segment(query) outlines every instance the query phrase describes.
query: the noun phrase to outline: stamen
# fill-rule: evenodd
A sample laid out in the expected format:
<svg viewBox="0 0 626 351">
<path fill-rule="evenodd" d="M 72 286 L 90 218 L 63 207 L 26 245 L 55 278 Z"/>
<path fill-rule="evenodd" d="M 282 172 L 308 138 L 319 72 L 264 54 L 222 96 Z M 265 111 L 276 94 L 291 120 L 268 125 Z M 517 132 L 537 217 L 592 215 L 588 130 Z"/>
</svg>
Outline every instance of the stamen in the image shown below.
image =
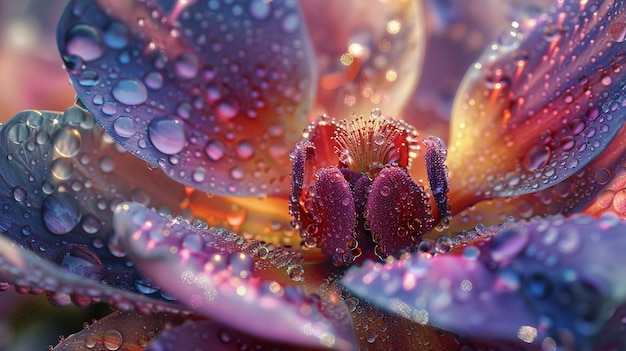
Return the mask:
<svg viewBox="0 0 626 351">
<path fill-rule="evenodd" d="M 405 168 L 409 168 L 410 162 L 416 155 L 419 149 L 417 138 L 418 134 L 413 127 L 401 121 L 397 121 L 391 117 L 382 117 L 378 109 L 374 109 L 368 120 L 362 117 L 347 122 L 343 121 L 338 123 L 338 129 L 332 139 L 337 143 L 335 150 L 341 163 L 351 170 L 365 174 L 371 179 L 375 178 L 382 168 L 388 165 L 395 165 Z"/>
</svg>

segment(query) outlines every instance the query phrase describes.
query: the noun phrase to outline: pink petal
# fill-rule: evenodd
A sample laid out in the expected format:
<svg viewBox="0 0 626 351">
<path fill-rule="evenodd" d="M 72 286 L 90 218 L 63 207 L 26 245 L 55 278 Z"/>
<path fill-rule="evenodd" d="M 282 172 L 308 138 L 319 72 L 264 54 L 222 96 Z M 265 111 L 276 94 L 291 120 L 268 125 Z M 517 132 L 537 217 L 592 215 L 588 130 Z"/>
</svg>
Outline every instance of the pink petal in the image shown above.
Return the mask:
<svg viewBox="0 0 626 351">
<path fill-rule="evenodd" d="M 136 265 L 153 281 L 183 304 L 202 314 L 228 326 L 242 330 L 254 336 L 311 347 L 323 347 L 335 349 L 352 349 L 354 338 L 348 313 L 344 306 L 334 304 L 314 296 L 307 296 L 300 289 L 257 278 L 264 265 L 279 265 L 276 253 L 265 251 L 264 258 L 259 258 L 260 248 L 227 231 L 213 228 L 204 230 L 179 220 L 170 220 L 137 204 L 124 204 L 119 206 L 115 218 L 116 235 L 128 250 Z M 254 256 L 261 260 L 255 262 Z M 298 264 L 296 260 L 290 266 Z"/>
<path fill-rule="evenodd" d="M 306 122 L 312 104 L 314 81 L 310 50 L 305 28 L 297 3 L 281 0 L 269 2 L 260 0 L 225 3 L 202 1 L 175 2 L 89 1 L 76 0 L 69 4 L 60 22 L 57 37 L 61 54 L 81 101 L 116 141 L 136 155 L 162 169 L 173 179 L 198 189 L 218 194 L 253 196 L 288 193 L 289 151 Z"/>
<path fill-rule="evenodd" d="M 622 312 L 626 305 L 626 274 L 623 251 L 624 247 L 623 235 L 626 223 L 611 215 L 605 215 L 598 220 L 586 215 L 579 215 L 568 219 L 556 218 L 489 228 L 482 228 L 468 234 L 467 238 L 479 237 L 463 246 L 461 255 L 447 254 L 435 256 L 431 259 L 415 254 L 385 265 L 371 263 L 348 272 L 342 282 L 357 295 L 367 299 L 381 307 L 421 323 L 439 327 L 474 339 L 504 340 L 534 344 L 574 345 L 576 350 L 599 349 L 624 342 L 621 327 Z"/>
</svg>

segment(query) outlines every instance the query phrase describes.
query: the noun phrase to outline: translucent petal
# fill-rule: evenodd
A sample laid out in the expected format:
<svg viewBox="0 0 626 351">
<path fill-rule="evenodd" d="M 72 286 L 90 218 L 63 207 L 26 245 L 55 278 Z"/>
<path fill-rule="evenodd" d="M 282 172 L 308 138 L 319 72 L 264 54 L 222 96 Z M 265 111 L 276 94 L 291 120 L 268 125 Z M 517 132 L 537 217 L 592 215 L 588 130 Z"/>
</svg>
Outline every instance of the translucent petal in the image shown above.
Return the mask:
<svg viewBox="0 0 626 351">
<path fill-rule="evenodd" d="M 134 204 L 121 204 L 118 208 L 115 220 L 116 233 L 133 258 L 133 262 L 151 279 L 179 301 L 196 311 L 228 326 L 242 330 L 254 336 L 306 346 L 345 349 L 352 349 L 354 338 L 348 313 L 344 306 L 321 300 L 317 297 L 305 295 L 302 290 L 259 278 L 259 272 L 268 268 L 263 267 L 280 265 L 282 260 L 276 252 L 264 251 L 263 258 L 259 256 L 260 246 L 253 246 L 242 238 L 223 230 L 213 228 L 205 230 L 177 220 L 171 220 L 142 206 Z M 287 270 L 291 276 L 294 269 L 302 271 L 302 266 L 296 261 L 288 265 Z M 272 322 L 272 328 L 266 326 L 269 318 Z"/>
<path fill-rule="evenodd" d="M 177 214 L 185 196 L 184 187 L 169 178 L 157 169 L 150 169 L 145 162 L 126 152 L 113 142 L 95 122 L 87 112 L 78 107 L 71 107 L 63 113 L 28 111 L 16 115 L 0 131 L 0 198 L 0 228 L 3 235 L 59 266 L 82 277 L 104 282 L 128 290 L 140 290 L 142 277 L 128 261 L 125 253 L 112 238 L 112 211 L 118 203 L 125 201 L 136 201 Z"/>
<path fill-rule="evenodd" d="M 335 1 L 331 0 L 321 1 L 300 1 L 315 51 L 319 75 L 318 100 L 318 108 L 335 118 L 341 119 L 353 116 L 368 116 L 373 107 L 382 107 L 389 115 L 396 115 L 407 100 L 419 76 L 425 48 L 425 26 L 423 5 L 421 0 L 417 1 L 394 0 L 390 1 L 364 0 Z"/>
<path fill-rule="evenodd" d="M 154 3 L 127 1 L 92 1 L 76 0 L 69 4 L 60 22 L 57 37 L 61 54 L 81 101 L 112 136 L 118 142 L 134 154 L 163 169 L 170 177 L 200 190 L 220 194 L 247 196 L 288 193 L 289 152 L 308 117 L 315 85 L 309 45 L 297 3 L 292 1 L 239 1 L 227 3 L 200 1 L 165 1 Z"/>
<path fill-rule="evenodd" d="M 561 217 L 505 226 L 479 229 L 471 234 L 478 238 L 457 250 L 459 254 L 445 254 L 429 258 L 415 254 L 383 266 L 371 264 L 349 270 L 342 282 L 358 296 L 368 299 L 382 308 L 413 319 L 418 316 L 418 322 L 436 326 L 476 339 L 499 339 L 534 344 L 574 345 L 577 350 L 600 349 L 609 345 L 624 347 L 621 323 L 626 305 L 626 273 L 623 254 L 626 223 L 611 214 L 597 219 L 583 214 L 566 219 Z"/>
<path fill-rule="evenodd" d="M 623 39 L 617 31 L 626 21 L 621 2 L 581 1 L 568 0 L 560 2 L 536 20 L 523 21 L 512 33 L 512 39 L 492 45 L 466 76 L 455 101 L 452 124 L 449 157 L 453 190 L 450 198 L 466 206 L 483 198 L 524 194 L 547 188 L 565 179 L 580 170 L 602 152 L 620 130 L 625 116 L 622 93 L 624 70 Z"/>
<path fill-rule="evenodd" d="M 117 311 L 87 326 L 83 330 L 64 339 L 51 350 L 58 351 L 120 350 L 133 351 L 141 351 L 164 330 L 180 324 L 184 321 L 181 316 L 163 313 L 148 316 L 131 312 L 123 312 Z"/>
<path fill-rule="evenodd" d="M 39 257 L 32 252 L 24 249 L 4 237 L 0 237 L 0 282 L 6 282 L 15 286 L 19 292 L 37 293 L 46 292 L 52 292 L 57 295 L 48 297 L 57 300 L 71 301 L 78 305 L 85 305 L 98 302 L 107 302 L 121 310 L 135 309 L 145 314 L 163 312 L 179 313 L 183 308 L 170 302 L 159 301 L 139 294 L 129 292 L 85 278 L 61 268 Z"/>
</svg>

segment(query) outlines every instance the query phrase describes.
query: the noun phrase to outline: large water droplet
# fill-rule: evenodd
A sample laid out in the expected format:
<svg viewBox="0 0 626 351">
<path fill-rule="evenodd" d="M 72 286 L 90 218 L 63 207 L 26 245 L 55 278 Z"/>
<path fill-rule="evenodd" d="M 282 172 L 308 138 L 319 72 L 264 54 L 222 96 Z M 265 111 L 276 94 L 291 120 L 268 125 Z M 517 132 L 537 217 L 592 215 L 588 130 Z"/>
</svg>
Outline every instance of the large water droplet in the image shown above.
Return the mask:
<svg viewBox="0 0 626 351">
<path fill-rule="evenodd" d="M 217 140 L 212 140 L 207 143 L 207 144 L 205 148 L 205 151 L 207 155 L 211 160 L 215 161 L 219 161 L 225 156 L 226 152 L 226 151 L 225 147 L 223 143 Z"/>
<path fill-rule="evenodd" d="M 161 152 L 168 155 L 172 155 L 182 151 L 185 146 L 186 140 L 184 129 L 181 123 L 177 120 L 166 117 L 154 120 L 149 124 L 148 131 L 150 140 L 156 149 Z"/>
<path fill-rule="evenodd" d="M 120 332 L 114 329 L 110 329 L 105 332 L 102 341 L 103 344 L 106 349 L 112 351 L 118 350 L 122 347 L 123 340 L 122 336 Z"/>
<path fill-rule="evenodd" d="M 620 42 L 624 41 L 626 38 L 626 23 L 622 22 L 614 22 L 610 27 L 610 34 L 613 40 Z"/>
<path fill-rule="evenodd" d="M 8 139 L 12 142 L 16 144 L 21 144 L 26 142 L 30 135 L 30 130 L 25 124 L 21 123 L 15 123 L 8 131 Z"/>
<path fill-rule="evenodd" d="M 73 128 L 65 128 L 58 131 L 53 138 L 53 140 L 55 151 L 64 157 L 72 157 L 77 155 L 80 150 L 81 142 L 81 136 L 79 131 Z"/>
<path fill-rule="evenodd" d="M 118 101 L 124 104 L 129 105 L 138 105 L 143 103 L 148 99 L 148 94 L 146 86 L 141 82 L 137 80 L 133 79 L 124 79 L 117 82 L 113 87 L 111 92 L 114 98 Z"/>
<path fill-rule="evenodd" d="M 52 233 L 60 235 L 66 234 L 73 230 L 79 222 L 81 217 L 80 208 L 76 200 L 70 195 L 66 193 L 57 193 L 47 197 L 44 201 L 42 211 L 44 223 L 47 229 Z"/>
<path fill-rule="evenodd" d="M 66 47 L 69 54 L 78 56 L 84 61 L 92 61 L 101 57 L 105 50 L 102 36 L 99 30 L 91 26 L 83 24 L 80 24 L 73 27 L 68 33 L 66 39 Z"/>
<path fill-rule="evenodd" d="M 254 151 L 254 146 L 251 142 L 247 140 L 243 140 L 237 144 L 236 151 L 239 158 L 244 159 L 249 159 L 254 155 L 255 149 Z"/>
<path fill-rule="evenodd" d="M 542 168 L 546 166 L 550 159 L 550 149 L 546 146 L 536 146 L 531 150 L 527 153 L 525 160 L 525 166 L 528 171 L 534 171 Z"/>
<path fill-rule="evenodd" d="M 61 268 L 73 273 L 89 279 L 98 280 L 102 279 L 104 271 L 103 265 L 97 255 L 87 248 L 86 246 L 77 244 L 71 244 L 63 248 L 56 260 Z"/>
<path fill-rule="evenodd" d="M 162 74 L 158 72 L 154 71 L 149 73 L 145 76 L 144 81 L 147 86 L 152 89 L 159 89 L 163 86 L 163 82 L 164 82 Z"/>
</svg>

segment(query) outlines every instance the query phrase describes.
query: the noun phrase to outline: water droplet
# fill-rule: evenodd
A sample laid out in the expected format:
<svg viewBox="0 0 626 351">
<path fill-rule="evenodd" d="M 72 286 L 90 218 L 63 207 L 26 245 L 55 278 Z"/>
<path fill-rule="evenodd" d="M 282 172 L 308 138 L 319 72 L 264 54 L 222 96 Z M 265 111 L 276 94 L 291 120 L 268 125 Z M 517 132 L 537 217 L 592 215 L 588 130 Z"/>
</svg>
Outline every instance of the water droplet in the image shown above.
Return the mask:
<svg viewBox="0 0 626 351">
<path fill-rule="evenodd" d="M 113 157 L 108 155 L 104 155 L 99 161 L 99 166 L 102 172 L 107 173 L 108 173 L 112 172 L 115 168 L 115 161 Z"/>
<path fill-rule="evenodd" d="M 135 126 L 132 118 L 128 116 L 120 116 L 114 121 L 113 126 L 115 133 L 119 136 L 124 138 L 128 138 L 134 135 L 136 131 L 135 130 Z"/>
<path fill-rule="evenodd" d="M 97 233 L 100 228 L 101 228 L 102 224 L 101 220 L 94 215 L 92 214 L 88 214 L 83 217 L 82 223 L 82 227 L 84 231 L 88 234 L 93 234 Z"/>
<path fill-rule="evenodd" d="M 44 201 L 42 211 L 44 223 L 47 229 L 51 232 L 58 235 L 66 234 L 73 230 L 77 225 L 81 218 L 80 208 L 77 202 L 70 194 L 64 193 L 57 193 L 47 197 Z"/>
<path fill-rule="evenodd" d="M 299 264 L 292 264 L 288 266 L 287 271 L 288 274 L 291 279 L 295 281 L 302 281 L 304 277 L 304 271 L 303 267 Z"/>
<path fill-rule="evenodd" d="M 255 151 L 252 142 L 245 140 L 240 142 L 239 142 L 236 148 L 237 154 L 241 159 L 249 159 L 253 156 Z"/>
<path fill-rule="evenodd" d="M 150 140 L 156 149 L 161 152 L 168 155 L 176 154 L 183 150 L 186 143 L 186 139 L 184 129 L 181 123 L 177 120 L 166 117 L 153 120 L 148 127 L 148 135 Z"/>
<path fill-rule="evenodd" d="M 80 150 L 81 142 L 81 136 L 79 131 L 73 128 L 63 128 L 58 131 L 53 138 L 53 140 L 55 151 L 64 157 L 72 157 L 77 155 Z"/>
<path fill-rule="evenodd" d="M 98 280 L 102 279 L 104 272 L 104 268 L 102 263 L 96 254 L 83 245 L 75 244 L 70 244 L 63 248 L 59 253 L 56 260 L 62 269 L 89 279 Z"/>
<path fill-rule="evenodd" d="M 96 346 L 96 340 L 94 336 L 92 335 L 86 335 L 84 341 L 85 346 L 90 349 Z"/>
<path fill-rule="evenodd" d="M 225 156 L 226 152 L 226 151 L 225 147 L 223 143 L 217 140 L 212 140 L 207 143 L 207 144 L 205 148 L 205 151 L 210 160 L 217 161 L 215 162 L 219 161 Z"/>
<path fill-rule="evenodd" d="M 120 332 L 114 329 L 110 329 L 105 332 L 103 338 L 102 342 L 104 346 L 107 350 L 113 351 L 118 350 L 122 347 L 123 340 L 122 336 Z"/>
<path fill-rule="evenodd" d="M 146 295 L 152 294 L 158 291 L 160 287 L 156 287 L 149 282 L 149 281 L 142 279 L 138 279 L 140 280 L 136 280 L 134 285 L 138 292 L 139 292 Z"/>
<path fill-rule="evenodd" d="M 175 64 L 175 68 L 176 72 L 180 77 L 189 79 L 194 77 L 197 75 L 199 68 L 199 64 L 198 60 L 194 54 L 188 53 L 182 53 L 176 60 Z"/>
<path fill-rule="evenodd" d="M 8 131 L 8 137 L 10 141 L 16 144 L 21 144 L 25 143 L 28 139 L 30 135 L 30 130 L 25 124 L 21 123 L 17 123 L 12 125 Z"/>
<path fill-rule="evenodd" d="M 13 196 L 15 200 L 21 202 L 25 200 L 27 196 L 27 189 L 22 186 L 16 186 L 13 190 Z"/>
<path fill-rule="evenodd" d="M 611 25 L 610 30 L 610 34 L 613 40 L 614 40 L 618 42 L 623 42 L 626 37 L 626 23 L 622 22 L 616 22 Z"/>
<path fill-rule="evenodd" d="M 384 197 L 388 196 L 390 193 L 390 188 L 387 186 L 385 185 L 381 187 L 380 191 L 380 195 Z"/>
<path fill-rule="evenodd" d="M 267 0 L 252 0 L 250 3 L 250 12 L 252 16 L 258 20 L 262 20 L 266 18 L 267 18 L 271 11 L 270 4 Z"/>
<path fill-rule="evenodd" d="M 125 48 L 129 41 L 129 31 L 126 26 L 119 22 L 112 22 L 107 25 L 104 31 L 104 40 L 106 45 L 114 49 L 120 49 Z"/>
<path fill-rule="evenodd" d="M 102 35 L 99 30 L 91 26 L 83 24 L 79 24 L 70 29 L 67 35 L 65 44 L 68 53 L 79 57 L 84 61 L 92 61 L 101 57 L 105 50 Z"/>
<path fill-rule="evenodd" d="M 230 174 L 231 178 L 235 180 L 239 180 L 243 179 L 244 173 L 244 171 L 242 167 L 236 166 L 230 170 Z"/>
<path fill-rule="evenodd" d="M 144 77 L 144 81 L 147 86 L 152 89 L 160 89 L 163 85 L 163 77 L 161 73 L 157 72 L 150 72 Z"/>
<path fill-rule="evenodd" d="M 299 19 L 297 14 L 293 13 L 291 13 L 284 17 L 281 23 L 281 27 L 285 33 L 290 34 L 295 32 L 298 28 L 300 24 L 300 19 Z"/>
<path fill-rule="evenodd" d="M 96 71 L 86 70 L 81 73 L 79 78 L 78 81 L 79 85 L 86 87 L 91 87 L 95 86 L 98 82 L 99 76 Z"/>
<path fill-rule="evenodd" d="M 143 103 L 148 99 L 148 94 L 146 86 L 141 82 L 137 80 L 133 79 L 124 79 L 117 82 L 113 87 L 111 91 L 114 98 L 121 103 L 128 105 L 138 105 Z"/>
<path fill-rule="evenodd" d="M 550 159 L 550 149 L 546 146 L 535 146 L 526 156 L 524 162 L 526 169 L 531 172 L 542 168 L 546 166 Z"/>
<path fill-rule="evenodd" d="M 218 103 L 216 107 L 216 111 L 219 117 L 223 119 L 231 119 L 235 117 L 238 113 L 239 109 L 237 102 L 233 100 L 223 100 Z"/>
<path fill-rule="evenodd" d="M 206 179 L 206 170 L 200 166 L 193 171 L 192 176 L 193 181 L 200 183 L 204 182 Z"/>
<path fill-rule="evenodd" d="M 65 180 L 69 178 L 73 173 L 73 166 L 70 160 L 65 158 L 57 158 L 52 162 L 51 167 L 51 171 L 53 175 L 57 178 L 61 180 Z"/>
</svg>

